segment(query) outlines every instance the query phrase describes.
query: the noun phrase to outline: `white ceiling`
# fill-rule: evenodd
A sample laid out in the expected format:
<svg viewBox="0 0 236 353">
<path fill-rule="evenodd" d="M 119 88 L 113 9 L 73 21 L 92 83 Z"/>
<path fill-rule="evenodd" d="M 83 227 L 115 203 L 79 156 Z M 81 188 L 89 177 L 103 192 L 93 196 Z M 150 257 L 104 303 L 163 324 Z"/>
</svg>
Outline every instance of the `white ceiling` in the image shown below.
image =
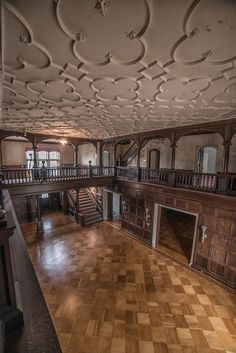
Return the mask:
<svg viewBox="0 0 236 353">
<path fill-rule="evenodd" d="M 4 66 L 3 99 L 3 115 L 0 128 L 15 130 L 26 130 L 30 132 L 99 138 L 218 120 L 236 117 L 236 0 L 230 0 L 100 0 L 7 0 L 3 11 L 3 58 Z"/>
</svg>

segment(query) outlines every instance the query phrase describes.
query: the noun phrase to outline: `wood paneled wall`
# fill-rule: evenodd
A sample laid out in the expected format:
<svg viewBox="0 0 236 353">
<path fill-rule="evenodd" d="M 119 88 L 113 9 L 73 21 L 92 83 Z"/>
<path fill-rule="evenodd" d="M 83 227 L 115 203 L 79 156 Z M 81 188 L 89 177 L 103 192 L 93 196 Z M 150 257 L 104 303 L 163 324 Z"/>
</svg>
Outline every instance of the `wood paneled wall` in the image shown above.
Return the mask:
<svg viewBox="0 0 236 353">
<path fill-rule="evenodd" d="M 17 217 L 19 223 L 25 223 L 29 222 L 34 221 L 37 219 L 37 205 L 35 197 L 30 195 L 31 196 L 12 196 L 12 201 Z"/>
<path fill-rule="evenodd" d="M 181 210 L 194 213 L 198 215 L 198 221 L 193 266 L 220 281 L 235 289 L 236 289 L 236 199 L 234 198 L 191 191 L 158 186 L 152 186 L 142 183 L 137 183 L 125 181 L 117 181 L 118 188 L 122 194 L 123 199 L 122 222 L 122 228 L 147 243 L 151 244 L 152 236 L 154 213 L 154 207 L 155 203 Z M 201 225 L 207 226 L 207 237 L 202 243 Z M 149 209 L 150 217 L 147 223 L 145 208 Z"/>
</svg>

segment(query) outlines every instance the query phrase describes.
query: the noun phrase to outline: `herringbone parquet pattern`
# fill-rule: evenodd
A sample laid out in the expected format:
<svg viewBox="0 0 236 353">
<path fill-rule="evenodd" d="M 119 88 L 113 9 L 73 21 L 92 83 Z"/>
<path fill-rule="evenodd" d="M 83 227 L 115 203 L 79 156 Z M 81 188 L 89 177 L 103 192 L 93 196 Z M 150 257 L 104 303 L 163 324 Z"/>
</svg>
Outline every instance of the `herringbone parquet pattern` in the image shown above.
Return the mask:
<svg viewBox="0 0 236 353">
<path fill-rule="evenodd" d="M 236 296 L 158 253 L 127 237 L 107 223 L 104 222 L 81 229 L 76 225 L 68 222 L 68 218 L 56 213 L 51 220 L 58 226 L 54 229 L 49 227 L 42 240 L 28 244 L 29 251 L 60 340 L 64 353 L 227 353 L 236 352 Z M 22 228 L 26 238 L 32 240 L 32 230 L 26 225 Z"/>
</svg>

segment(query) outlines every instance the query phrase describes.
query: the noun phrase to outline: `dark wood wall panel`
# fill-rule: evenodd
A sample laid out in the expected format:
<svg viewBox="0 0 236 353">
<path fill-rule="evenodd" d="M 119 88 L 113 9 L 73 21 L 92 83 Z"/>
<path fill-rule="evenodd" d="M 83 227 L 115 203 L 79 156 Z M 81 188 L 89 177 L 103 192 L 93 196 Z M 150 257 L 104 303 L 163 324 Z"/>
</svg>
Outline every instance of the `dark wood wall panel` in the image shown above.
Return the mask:
<svg viewBox="0 0 236 353">
<path fill-rule="evenodd" d="M 17 217 L 19 223 L 25 223 L 30 222 L 36 220 L 37 217 L 36 200 L 34 196 L 12 196 L 12 201 Z"/>
<path fill-rule="evenodd" d="M 124 181 L 118 181 L 117 185 L 122 195 L 124 203 L 122 217 L 122 228 L 140 239 L 151 244 L 154 214 L 154 204 L 156 203 L 185 211 L 192 212 L 198 215 L 198 225 L 194 261 L 193 266 L 227 285 L 236 289 L 236 199 L 217 195 L 212 195 L 171 188 Z M 201 225 L 207 226 L 207 237 L 202 243 Z M 150 217 L 147 222 L 145 215 L 145 208 L 148 208 Z"/>
</svg>

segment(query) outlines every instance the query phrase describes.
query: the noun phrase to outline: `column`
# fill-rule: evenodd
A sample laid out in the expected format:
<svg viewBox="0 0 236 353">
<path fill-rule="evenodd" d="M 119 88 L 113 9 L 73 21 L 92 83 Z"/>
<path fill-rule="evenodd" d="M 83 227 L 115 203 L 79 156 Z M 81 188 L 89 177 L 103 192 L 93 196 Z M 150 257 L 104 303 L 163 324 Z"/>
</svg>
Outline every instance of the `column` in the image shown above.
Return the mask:
<svg viewBox="0 0 236 353">
<path fill-rule="evenodd" d="M 226 141 L 223 143 L 224 149 L 223 153 L 222 168 L 222 172 L 225 174 L 229 173 L 228 172 L 229 160 L 230 150 L 231 142 L 230 141 Z"/>
<path fill-rule="evenodd" d="M 37 168 L 37 144 L 33 144 L 33 168 Z"/>
<path fill-rule="evenodd" d="M 2 139 L 0 142 L 0 167 L 1 169 L 3 165 L 2 160 Z"/>
<path fill-rule="evenodd" d="M 176 143 L 172 143 L 170 146 L 171 150 L 171 169 L 174 170 L 175 168 L 175 163 L 176 151 L 176 147 L 177 147 Z"/>
<path fill-rule="evenodd" d="M 113 166 L 116 167 L 116 145 L 113 145 Z"/>
<path fill-rule="evenodd" d="M 104 144 L 100 142 L 99 149 L 99 165 L 102 166 L 103 166 L 103 148 Z"/>
<path fill-rule="evenodd" d="M 78 166 L 78 145 L 73 145 L 74 149 L 74 166 Z"/>
<path fill-rule="evenodd" d="M 36 207 L 37 223 L 37 232 L 38 236 L 43 235 L 44 231 L 43 226 L 43 221 L 41 217 L 41 204 L 40 206 L 41 195 L 37 195 L 36 198 Z"/>
<path fill-rule="evenodd" d="M 142 180 L 141 179 L 141 175 L 140 162 L 140 155 L 141 149 L 139 145 L 137 147 L 137 162 L 138 176 L 138 181 Z"/>
</svg>

